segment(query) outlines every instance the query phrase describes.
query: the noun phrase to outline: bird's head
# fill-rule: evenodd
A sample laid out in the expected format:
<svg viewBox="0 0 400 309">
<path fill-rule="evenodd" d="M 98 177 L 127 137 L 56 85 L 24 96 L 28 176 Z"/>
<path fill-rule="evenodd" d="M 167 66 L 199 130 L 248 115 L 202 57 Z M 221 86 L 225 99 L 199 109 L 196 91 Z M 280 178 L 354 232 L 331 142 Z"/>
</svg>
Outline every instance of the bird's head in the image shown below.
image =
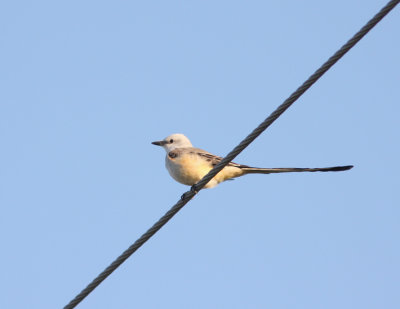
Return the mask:
<svg viewBox="0 0 400 309">
<path fill-rule="evenodd" d="M 154 145 L 161 146 L 165 149 L 167 153 L 176 148 L 181 148 L 192 147 L 192 145 L 190 141 L 185 135 L 178 133 L 177 134 L 173 134 L 160 141 L 156 141 L 151 143 Z"/>
</svg>

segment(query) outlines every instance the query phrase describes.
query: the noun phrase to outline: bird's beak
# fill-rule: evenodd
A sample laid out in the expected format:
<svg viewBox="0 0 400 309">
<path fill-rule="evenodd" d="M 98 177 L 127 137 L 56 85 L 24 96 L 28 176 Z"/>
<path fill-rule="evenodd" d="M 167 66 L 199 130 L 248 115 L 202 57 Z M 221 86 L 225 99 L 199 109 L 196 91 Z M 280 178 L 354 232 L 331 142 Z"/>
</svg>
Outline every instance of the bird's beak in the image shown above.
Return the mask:
<svg viewBox="0 0 400 309">
<path fill-rule="evenodd" d="M 153 145 L 162 146 L 166 144 L 167 142 L 163 140 L 162 141 L 158 141 L 152 142 Z"/>
</svg>

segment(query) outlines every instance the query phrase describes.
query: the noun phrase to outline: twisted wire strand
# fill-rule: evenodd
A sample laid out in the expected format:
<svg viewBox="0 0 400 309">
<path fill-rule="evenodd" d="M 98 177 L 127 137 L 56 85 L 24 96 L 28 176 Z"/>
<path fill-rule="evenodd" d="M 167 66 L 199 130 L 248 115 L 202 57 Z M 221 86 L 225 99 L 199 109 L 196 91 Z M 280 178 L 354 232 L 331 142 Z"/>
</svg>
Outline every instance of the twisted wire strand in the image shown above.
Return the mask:
<svg viewBox="0 0 400 309">
<path fill-rule="evenodd" d="M 331 67 L 353 47 L 400 2 L 400 0 L 391 0 L 363 27 L 345 44 L 332 56 L 293 93 L 267 118 L 255 129 L 218 164 L 196 184 L 188 191 L 183 194 L 181 199 L 150 228 L 101 273 L 84 289 L 72 300 L 63 309 L 73 309 L 96 288 L 104 280 L 138 249 L 159 230 L 184 206 L 218 173 L 240 153 L 264 131 L 284 112 L 305 92 Z"/>
</svg>

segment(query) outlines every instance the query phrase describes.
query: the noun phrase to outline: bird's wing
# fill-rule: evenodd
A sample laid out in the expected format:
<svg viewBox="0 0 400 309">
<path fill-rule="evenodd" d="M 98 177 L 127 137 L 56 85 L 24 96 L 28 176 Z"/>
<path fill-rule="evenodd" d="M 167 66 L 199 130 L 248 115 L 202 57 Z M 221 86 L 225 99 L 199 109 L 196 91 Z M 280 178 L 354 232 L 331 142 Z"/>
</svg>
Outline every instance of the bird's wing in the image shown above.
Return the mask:
<svg viewBox="0 0 400 309">
<path fill-rule="evenodd" d="M 217 156 L 210 153 L 204 150 L 197 148 L 188 148 L 188 151 L 201 157 L 205 159 L 210 162 L 212 166 L 216 166 L 223 158 L 224 157 Z M 235 163 L 233 163 L 235 162 L 230 162 L 226 165 L 228 166 L 242 168 L 250 167 L 249 166 Z"/>
</svg>

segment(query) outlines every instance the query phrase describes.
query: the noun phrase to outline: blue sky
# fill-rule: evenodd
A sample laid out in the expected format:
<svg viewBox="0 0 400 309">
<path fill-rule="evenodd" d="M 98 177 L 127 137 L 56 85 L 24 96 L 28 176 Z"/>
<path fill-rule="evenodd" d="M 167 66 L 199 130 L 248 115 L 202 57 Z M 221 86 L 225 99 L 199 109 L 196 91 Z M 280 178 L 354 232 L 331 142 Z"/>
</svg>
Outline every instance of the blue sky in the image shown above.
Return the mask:
<svg viewBox="0 0 400 309">
<path fill-rule="evenodd" d="M 176 202 L 187 187 L 172 181 L 164 167 L 164 152 L 150 143 L 173 133 L 184 133 L 199 147 L 223 156 L 235 146 L 384 5 L 387 1 L 145 1 L 10 1 L 0 4 L 0 139 L 2 145 L 0 179 L 0 222 L 2 274 L 0 278 L 0 308 L 59 308 L 65 305 Z M 236 162 L 263 167 L 318 167 L 353 164 L 354 170 L 341 173 L 250 175 L 201 192 L 153 238 L 80 304 L 78 308 L 399 308 L 400 271 L 399 224 L 399 160 L 400 10 L 396 8 L 292 107 L 238 157 Z"/>
</svg>

